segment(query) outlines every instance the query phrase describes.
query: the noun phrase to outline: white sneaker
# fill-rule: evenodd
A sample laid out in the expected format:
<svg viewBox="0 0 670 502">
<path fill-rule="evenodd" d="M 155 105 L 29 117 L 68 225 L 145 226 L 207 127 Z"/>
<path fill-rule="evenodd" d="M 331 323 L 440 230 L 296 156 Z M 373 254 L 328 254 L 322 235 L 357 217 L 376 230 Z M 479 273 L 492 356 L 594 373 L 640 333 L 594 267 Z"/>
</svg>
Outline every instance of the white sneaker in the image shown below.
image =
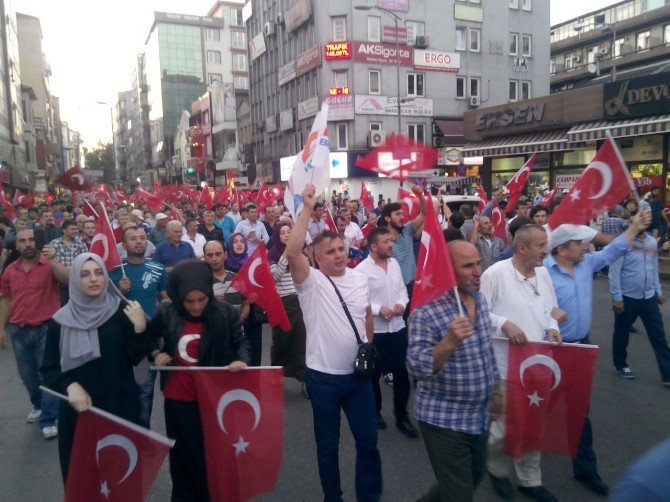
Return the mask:
<svg viewBox="0 0 670 502">
<path fill-rule="evenodd" d="M 40 409 L 34 408 L 32 410 L 27 417 L 27 423 L 34 423 L 38 420 L 41 415 L 42 411 Z"/>
<path fill-rule="evenodd" d="M 55 438 L 58 434 L 58 430 L 56 426 L 47 426 L 42 429 L 43 437 L 47 440 Z"/>
</svg>

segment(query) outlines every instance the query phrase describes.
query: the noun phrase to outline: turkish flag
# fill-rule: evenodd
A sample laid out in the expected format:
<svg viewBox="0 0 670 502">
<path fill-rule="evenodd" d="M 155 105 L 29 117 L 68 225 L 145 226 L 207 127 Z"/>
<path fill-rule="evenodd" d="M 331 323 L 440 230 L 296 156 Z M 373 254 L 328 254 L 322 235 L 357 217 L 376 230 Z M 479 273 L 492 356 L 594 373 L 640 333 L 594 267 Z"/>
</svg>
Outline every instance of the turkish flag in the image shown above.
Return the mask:
<svg viewBox="0 0 670 502">
<path fill-rule="evenodd" d="M 153 211 L 160 211 L 164 209 L 165 204 L 163 200 L 155 195 L 141 188 L 137 188 L 135 193 L 138 198 L 144 203 L 148 205 Z"/>
<path fill-rule="evenodd" d="M 484 186 L 479 185 L 477 188 L 477 195 L 480 199 L 480 201 L 478 205 L 478 212 L 482 212 L 488 201 L 487 195 L 483 187 Z"/>
<path fill-rule="evenodd" d="M 98 213 L 97 212 L 93 207 L 88 200 L 84 200 L 82 206 L 82 210 L 84 215 L 97 221 L 98 217 Z"/>
<path fill-rule="evenodd" d="M 96 408 L 92 408 L 88 411 L 78 414 L 67 477 L 64 500 L 68 502 L 89 501 L 113 501 L 124 502 L 145 500 L 152 484 L 174 442 L 163 436 Z"/>
<path fill-rule="evenodd" d="M 437 164 L 438 154 L 436 150 L 412 139 L 403 135 L 396 134 L 389 136 L 383 144 L 373 149 L 366 155 L 357 158 L 355 166 L 402 181 L 408 180 L 409 173 L 431 169 Z"/>
<path fill-rule="evenodd" d="M 361 182 L 362 186 L 361 187 L 361 191 L 359 200 L 365 209 L 370 212 L 374 209 L 374 204 L 372 195 L 368 190 L 363 180 Z"/>
<path fill-rule="evenodd" d="M 75 166 L 69 169 L 54 181 L 59 184 L 60 184 L 70 190 L 90 191 L 93 187 L 85 177 L 84 172 L 79 167 Z"/>
<path fill-rule="evenodd" d="M 214 204 L 214 200 L 208 186 L 204 186 L 200 194 L 199 203 L 204 205 L 206 209 L 211 210 Z"/>
<path fill-rule="evenodd" d="M 283 195 L 281 189 L 275 185 L 271 186 L 267 186 L 265 182 L 263 182 L 259 190 L 255 200 L 255 204 L 260 212 L 264 212 L 265 208 L 274 205 Z"/>
<path fill-rule="evenodd" d="M 444 236 L 438 220 L 432 200 L 426 202 L 425 218 L 421 238 L 421 242 L 417 266 L 417 270 L 411 302 L 410 311 L 436 299 L 442 295 L 448 290 L 456 288 L 456 281 L 453 267 Z"/>
<path fill-rule="evenodd" d="M 505 231 L 506 227 L 506 223 L 505 213 L 498 207 L 494 207 L 491 214 L 492 232 L 494 236 L 503 239 L 504 242 L 507 242 L 507 236 Z"/>
<path fill-rule="evenodd" d="M 199 370 L 194 372 L 204 436 L 209 494 L 212 501 L 233 501 L 246 500 L 274 489 L 280 471 L 283 443 L 284 416 L 283 395 L 283 374 L 281 368 L 262 369 L 258 368 L 234 373 L 224 370 Z"/>
<path fill-rule="evenodd" d="M 539 205 L 545 206 L 549 206 L 552 202 L 557 192 L 557 188 L 554 188 L 540 200 Z"/>
<path fill-rule="evenodd" d="M 329 231 L 333 232 L 337 232 L 337 229 L 335 221 L 328 205 L 329 204 L 324 204 L 324 218 L 325 224 Z"/>
<path fill-rule="evenodd" d="M 412 192 L 399 187 L 398 192 L 397 200 L 401 203 L 403 210 L 405 218 L 405 222 L 413 221 L 420 213 L 420 202 L 418 197 Z"/>
<path fill-rule="evenodd" d="M 15 207 L 10 203 L 8 195 L 4 191 L 4 190 L 0 188 L 0 204 L 5 214 L 10 221 L 14 221 L 17 217 L 17 213 Z"/>
<path fill-rule="evenodd" d="M 598 346 L 566 343 L 557 345 L 546 342 L 529 342 L 522 345 L 509 344 L 507 386 L 505 448 L 509 455 L 517 458 L 528 452 L 545 451 L 575 457 L 589 405 L 598 351 Z"/>
<path fill-rule="evenodd" d="M 18 189 L 16 189 L 14 193 L 13 206 L 22 205 L 23 207 L 30 208 L 34 207 L 32 195 L 25 194 Z"/>
<path fill-rule="evenodd" d="M 117 246 L 113 230 L 104 206 L 100 201 L 100 209 L 98 212 L 98 218 L 96 224 L 96 234 L 91 241 L 90 252 L 94 253 L 101 257 L 105 263 L 106 268 L 108 272 L 112 270 L 122 263 L 121 257 Z"/>
<path fill-rule="evenodd" d="M 228 201 L 228 192 L 227 188 L 221 188 L 215 190 L 215 195 L 214 199 L 216 203 L 226 204 Z"/>
<path fill-rule="evenodd" d="M 599 149 L 589 165 L 585 169 L 574 185 L 548 218 L 548 226 L 553 229 L 564 223 L 581 224 L 587 224 L 593 218 L 614 207 L 627 197 L 631 191 L 635 190 L 635 186 L 630 176 L 628 169 L 618 148 L 612 137 L 608 134 L 603 144 Z"/>
<path fill-rule="evenodd" d="M 266 311 L 270 326 L 278 326 L 285 331 L 291 330 L 291 325 L 280 297 L 277 290 L 274 278 L 271 272 L 266 250 L 264 245 L 259 245 L 239 271 L 231 283 L 231 287 L 252 302 L 257 304 Z"/>
<path fill-rule="evenodd" d="M 509 182 L 506 185 L 509 195 L 506 207 L 506 211 L 509 212 L 513 211 L 516 207 L 518 200 L 526 186 L 530 174 L 535 162 L 536 156 L 534 153 Z"/>
</svg>

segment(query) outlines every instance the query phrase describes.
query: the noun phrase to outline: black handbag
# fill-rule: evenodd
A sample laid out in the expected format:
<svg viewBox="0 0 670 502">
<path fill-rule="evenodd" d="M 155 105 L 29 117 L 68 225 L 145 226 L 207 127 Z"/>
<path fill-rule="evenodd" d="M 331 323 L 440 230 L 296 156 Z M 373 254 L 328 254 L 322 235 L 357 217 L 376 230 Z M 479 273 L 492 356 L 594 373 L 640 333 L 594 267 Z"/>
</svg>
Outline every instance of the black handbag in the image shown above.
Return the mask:
<svg viewBox="0 0 670 502">
<path fill-rule="evenodd" d="M 354 321 L 342 296 L 334 282 L 326 274 L 326 276 L 333 286 L 342 306 L 355 334 L 357 342 L 359 346 L 354 365 L 354 373 L 361 376 L 372 377 L 376 370 L 379 358 L 379 353 L 375 346 L 369 342 L 363 342 L 360 336 Z"/>
</svg>

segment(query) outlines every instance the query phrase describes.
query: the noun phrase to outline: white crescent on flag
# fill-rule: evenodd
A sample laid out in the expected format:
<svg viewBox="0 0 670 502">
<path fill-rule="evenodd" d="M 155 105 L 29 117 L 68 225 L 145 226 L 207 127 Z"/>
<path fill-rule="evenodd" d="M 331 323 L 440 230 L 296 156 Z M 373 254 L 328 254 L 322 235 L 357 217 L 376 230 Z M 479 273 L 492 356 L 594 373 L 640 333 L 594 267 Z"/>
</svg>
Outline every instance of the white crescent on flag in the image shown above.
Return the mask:
<svg viewBox="0 0 670 502">
<path fill-rule="evenodd" d="M 72 176 L 71 174 L 71 179 L 76 181 L 79 186 L 83 186 L 85 183 L 85 179 L 83 175 L 79 174 L 73 174 Z"/>
<path fill-rule="evenodd" d="M 96 463 L 99 463 L 99 452 L 106 447 L 113 446 L 117 446 L 125 450 L 128 455 L 129 460 L 129 464 L 126 472 L 122 479 L 118 482 L 120 483 L 127 479 L 134 470 L 137 464 L 138 458 L 138 452 L 136 447 L 132 441 L 123 435 L 117 434 L 111 434 L 98 441 L 96 445 Z"/>
<path fill-rule="evenodd" d="M 218 423 L 222 431 L 228 434 L 228 433 L 223 420 L 223 414 L 227 406 L 233 402 L 240 401 L 247 403 L 251 407 L 254 412 L 254 424 L 252 430 L 255 430 L 260 421 L 261 415 L 261 409 L 259 401 L 254 394 L 244 389 L 233 389 L 223 394 L 219 400 L 217 407 L 217 417 Z"/>
<path fill-rule="evenodd" d="M 107 237 L 104 233 L 100 233 L 95 235 L 91 242 L 91 246 L 90 247 L 93 253 L 94 246 L 99 242 L 103 248 L 103 252 L 101 257 L 104 262 L 107 262 L 109 255 L 109 245 Z"/>
<path fill-rule="evenodd" d="M 560 367 L 556 361 L 550 357 L 542 354 L 535 354 L 525 359 L 519 366 L 519 372 L 522 385 L 524 385 L 524 372 L 530 367 L 537 364 L 543 365 L 550 369 L 553 373 L 555 378 L 554 383 L 551 389 L 552 391 L 560 384 L 561 378 L 561 371 Z"/>
<path fill-rule="evenodd" d="M 253 285 L 257 287 L 261 288 L 264 286 L 262 286 L 256 282 L 255 277 L 255 271 L 257 267 L 261 265 L 261 261 L 262 261 L 260 257 L 258 257 L 254 259 L 250 265 L 248 272 L 248 276 L 249 280 Z"/>
<path fill-rule="evenodd" d="M 582 177 L 588 170 L 594 169 L 598 171 L 601 175 L 603 179 L 602 184 L 599 191 L 595 195 L 588 197 L 591 199 L 599 199 L 609 191 L 611 187 L 613 178 L 611 169 L 609 165 L 603 162 L 599 161 L 595 161 L 590 163 L 584 171 Z"/>
<path fill-rule="evenodd" d="M 187 334 L 180 337 L 178 344 L 178 349 L 180 356 L 183 360 L 194 364 L 197 363 L 197 359 L 192 357 L 188 354 L 187 349 L 188 345 L 191 341 L 200 339 L 200 334 Z"/>
</svg>

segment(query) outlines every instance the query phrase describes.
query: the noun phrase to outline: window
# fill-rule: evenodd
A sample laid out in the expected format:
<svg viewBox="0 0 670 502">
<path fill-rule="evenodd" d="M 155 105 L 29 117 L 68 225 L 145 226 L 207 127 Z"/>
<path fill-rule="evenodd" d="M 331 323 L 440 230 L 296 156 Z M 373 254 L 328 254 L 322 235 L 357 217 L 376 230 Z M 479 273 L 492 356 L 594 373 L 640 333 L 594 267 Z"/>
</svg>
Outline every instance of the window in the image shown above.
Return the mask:
<svg viewBox="0 0 670 502">
<path fill-rule="evenodd" d="M 509 54 L 512 55 L 518 55 L 518 34 L 514 33 L 510 33 L 509 38 Z"/>
<path fill-rule="evenodd" d="M 587 63 L 594 63 L 599 52 L 599 48 L 596 44 L 596 46 L 593 46 L 588 49 L 587 50 Z"/>
<path fill-rule="evenodd" d="M 405 24 L 407 31 L 407 43 L 411 46 L 415 45 L 416 40 L 416 36 L 425 35 L 425 26 L 423 22 L 413 21 L 406 21 Z"/>
<path fill-rule="evenodd" d="M 232 31 L 232 48 L 237 49 L 246 49 L 246 33 L 242 31 Z"/>
<path fill-rule="evenodd" d="M 518 9 L 519 7 L 519 0 L 509 0 L 509 8 L 512 9 Z"/>
<path fill-rule="evenodd" d="M 580 58 L 576 52 L 572 51 L 573 52 L 566 53 L 565 56 L 565 69 L 570 69 L 575 68 L 576 65 L 581 62 Z"/>
<path fill-rule="evenodd" d="M 247 63 L 246 54 L 233 54 L 232 63 L 233 61 L 233 71 L 247 71 Z"/>
<path fill-rule="evenodd" d="M 374 16 L 368 16 L 367 20 L 368 30 L 368 41 L 381 42 L 381 18 Z"/>
<path fill-rule="evenodd" d="M 346 41 L 346 17 L 342 16 L 332 17 L 332 32 L 333 30 L 332 37 L 333 41 Z"/>
<path fill-rule="evenodd" d="M 670 24 L 664 26 L 663 37 L 663 43 L 667 45 L 668 44 L 670 44 Z"/>
<path fill-rule="evenodd" d="M 420 73 L 407 73 L 407 96 L 424 96 L 424 74 Z"/>
<path fill-rule="evenodd" d="M 523 34 L 521 38 L 521 42 L 522 56 L 528 56 L 528 57 L 532 55 L 532 36 L 528 34 Z"/>
<path fill-rule="evenodd" d="M 23 98 L 21 102 L 22 110 L 22 117 L 24 121 L 24 122 L 28 122 L 28 105 L 26 100 L 24 99 Z"/>
<path fill-rule="evenodd" d="M 555 58 L 551 58 L 550 61 L 550 74 L 552 74 L 556 73 L 556 60 Z"/>
<path fill-rule="evenodd" d="M 625 43 L 625 39 L 624 38 L 620 38 L 616 40 L 615 39 L 615 44 L 614 57 L 618 57 L 622 55 L 622 47 Z"/>
<path fill-rule="evenodd" d="M 469 92 L 470 97 L 479 97 L 480 95 L 480 78 L 478 77 L 470 77 L 469 80 L 469 88 L 470 94 Z"/>
<path fill-rule="evenodd" d="M 415 141 L 423 143 L 425 142 L 425 124 L 408 124 L 408 128 L 407 133 L 408 136 Z"/>
<path fill-rule="evenodd" d="M 649 30 L 642 32 L 637 34 L 636 39 L 636 51 L 640 51 L 649 49 L 650 45 L 650 37 L 651 35 Z"/>
<path fill-rule="evenodd" d="M 220 64 L 221 62 L 221 52 L 219 51 L 207 51 L 207 62 L 210 63 L 215 63 Z"/>
<path fill-rule="evenodd" d="M 27 163 L 31 163 L 30 145 L 31 144 L 27 141 L 24 142 L 25 154 L 25 162 Z"/>
<path fill-rule="evenodd" d="M 456 27 L 456 44 L 455 49 L 458 50 L 463 50 L 463 51 L 467 50 L 467 31 L 465 27 Z"/>
<path fill-rule="evenodd" d="M 231 8 L 230 13 L 230 24 L 233 26 L 243 26 L 243 23 L 242 10 L 240 9 Z"/>
<path fill-rule="evenodd" d="M 233 80 L 235 89 L 247 89 L 249 88 L 248 77 L 244 76 L 235 76 Z"/>
<path fill-rule="evenodd" d="M 527 100 L 532 98 L 531 89 L 531 81 L 522 81 L 521 86 L 521 99 L 523 100 Z"/>
<path fill-rule="evenodd" d="M 220 29 L 208 28 L 206 30 L 206 38 L 207 40 L 216 41 L 220 41 Z"/>
<path fill-rule="evenodd" d="M 208 75 L 208 81 L 210 85 L 214 83 L 215 81 L 221 83 L 222 81 L 222 76 L 223 75 L 219 74 L 212 73 Z"/>
<path fill-rule="evenodd" d="M 347 123 L 341 123 L 337 124 L 336 123 L 337 143 L 336 145 L 338 150 L 346 150 L 348 147 L 348 138 Z"/>
<path fill-rule="evenodd" d="M 509 101 L 517 101 L 518 99 L 518 88 L 519 84 L 518 80 L 510 80 L 509 83 Z"/>
<path fill-rule="evenodd" d="M 381 94 L 381 70 L 369 70 L 369 94 Z"/>
<path fill-rule="evenodd" d="M 333 87 L 345 87 L 348 85 L 347 80 L 347 70 L 333 70 Z"/>
<path fill-rule="evenodd" d="M 524 11 L 531 11 L 532 9 L 532 7 L 531 0 L 521 0 L 521 4 L 523 12 Z"/>
<path fill-rule="evenodd" d="M 469 47 L 470 51 L 475 52 L 480 52 L 480 43 L 481 33 L 480 29 L 476 28 L 469 28 Z"/>
<path fill-rule="evenodd" d="M 381 131 L 382 129 L 382 124 L 379 122 L 371 122 L 369 125 L 369 129 L 371 132 L 374 131 Z"/>
<path fill-rule="evenodd" d="M 456 79 L 456 98 L 459 99 L 465 99 L 466 97 L 466 77 L 461 76 L 457 76 Z"/>
</svg>

